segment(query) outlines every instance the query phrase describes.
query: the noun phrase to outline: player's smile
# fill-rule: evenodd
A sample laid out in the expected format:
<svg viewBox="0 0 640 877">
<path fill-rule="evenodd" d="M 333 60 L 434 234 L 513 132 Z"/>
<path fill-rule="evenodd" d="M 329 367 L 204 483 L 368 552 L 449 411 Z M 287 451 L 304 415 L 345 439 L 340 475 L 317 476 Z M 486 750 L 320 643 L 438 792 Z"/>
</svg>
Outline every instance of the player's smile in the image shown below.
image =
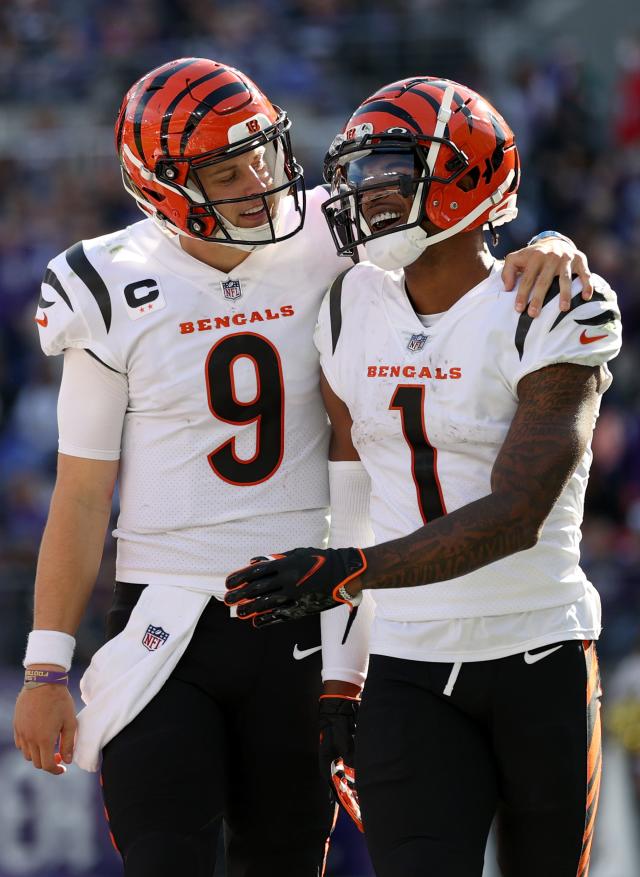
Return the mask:
<svg viewBox="0 0 640 877">
<path fill-rule="evenodd" d="M 405 223 L 411 206 L 400 195 L 394 196 L 387 191 L 378 194 L 373 193 L 363 196 L 362 212 L 367 223 L 373 232 L 377 233 Z"/>
<path fill-rule="evenodd" d="M 245 227 L 252 227 L 262 225 L 268 221 L 267 213 L 262 200 L 253 203 L 249 206 L 240 212 L 238 218 L 238 225 Z"/>
</svg>

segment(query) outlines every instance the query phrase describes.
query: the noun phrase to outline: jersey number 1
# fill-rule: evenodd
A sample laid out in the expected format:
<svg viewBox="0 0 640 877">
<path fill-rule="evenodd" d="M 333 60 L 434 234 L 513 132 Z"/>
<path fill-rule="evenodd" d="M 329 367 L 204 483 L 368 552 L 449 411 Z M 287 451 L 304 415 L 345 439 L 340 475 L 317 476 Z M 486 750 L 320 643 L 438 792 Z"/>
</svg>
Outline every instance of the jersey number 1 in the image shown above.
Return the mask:
<svg viewBox="0 0 640 877">
<path fill-rule="evenodd" d="M 437 450 L 430 444 L 425 426 L 424 412 L 425 408 L 425 387 L 421 385 L 399 385 L 394 393 L 388 408 L 400 411 L 403 434 L 410 448 L 412 463 L 412 475 L 416 489 L 417 499 L 422 519 L 425 524 L 445 514 L 446 510 L 437 473 Z"/>
<path fill-rule="evenodd" d="M 208 454 L 209 464 L 217 476 L 232 484 L 243 486 L 255 485 L 269 479 L 280 466 L 283 453 L 284 413 L 284 386 L 281 362 L 276 348 L 263 336 L 252 333 L 239 333 L 223 337 L 209 352 L 206 364 L 206 378 L 209 408 L 214 417 L 224 422 L 240 426 L 256 424 L 256 443 L 254 455 L 248 459 L 241 459 L 236 452 L 236 438 L 232 437 Z M 245 403 L 237 399 L 234 381 L 234 365 L 241 357 L 250 360 L 254 366 L 257 386 L 255 397 Z"/>
</svg>

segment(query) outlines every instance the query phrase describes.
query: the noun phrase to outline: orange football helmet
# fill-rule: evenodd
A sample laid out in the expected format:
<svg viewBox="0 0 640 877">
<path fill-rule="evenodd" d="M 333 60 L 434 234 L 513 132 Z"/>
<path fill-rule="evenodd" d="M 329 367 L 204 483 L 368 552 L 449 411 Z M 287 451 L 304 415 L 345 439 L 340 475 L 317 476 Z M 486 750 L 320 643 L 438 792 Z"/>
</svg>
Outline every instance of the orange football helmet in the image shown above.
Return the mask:
<svg viewBox="0 0 640 877">
<path fill-rule="evenodd" d="M 304 223 L 305 201 L 303 171 L 293 155 L 289 134 L 290 122 L 285 112 L 271 103 L 250 79 L 236 69 L 208 59 L 185 58 L 169 62 L 149 72 L 131 87 L 121 105 L 116 122 L 115 137 L 124 185 L 143 211 L 167 230 L 218 243 L 226 243 L 248 249 L 286 239 L 299 231 Z M 209 200 L 198 171 L 259 148 L 263 148 L 271 182 L 268 189 L 243 197 Z M 219 210 L 220 205 L 254 201 L 261 198 L 268 222 L 255 228 L 241 228 L 232 224 Z M 279 202 L 289 192 L 293 196 L 297 222 L 284 233 L 278 232 Z"/>
<path fill-rule="evenodd" d="M 325 157 L 325 178 L 331 185 L 331 196 L 322 206 L 339 254 L 353 255 L 357 246 L 364 243 L 368 259 L 386 269 L 405 267 L 417 259 L 427 247 L 458 233 L 491 224 L 496 227 L 516 217 L 516 193 L 519 183 L 519 160 L 514 135 L 502 116 L 482 97 L 464 85 L 434 77 L 417 77 L 391 83 L 367 98 L 353 114 Z M 378 220 L 369 227 L 362 210 L 363 198 L 379 197 L 383 205 L 383 193 L 394 187 L 405 198 L 414 197 L 407 221 L 399 223 L 400 214 L 381 206 Z M 421 227 L 427 219 L 431 229 Z"/>
</svg>

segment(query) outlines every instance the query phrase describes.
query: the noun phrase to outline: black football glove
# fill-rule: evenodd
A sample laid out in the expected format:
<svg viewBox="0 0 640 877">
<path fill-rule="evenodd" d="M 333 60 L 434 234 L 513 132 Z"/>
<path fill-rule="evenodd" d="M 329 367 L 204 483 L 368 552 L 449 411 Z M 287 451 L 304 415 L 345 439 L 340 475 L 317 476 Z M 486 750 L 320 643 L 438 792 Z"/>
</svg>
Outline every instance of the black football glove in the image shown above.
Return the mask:
<svg viewBox="0 0 640 877">
<path fill-rule="evenodd" d="M 361 592 L 353 598 L 345 589 L 345 585 L 362 574 L 368 566 L 363 551 L 358 548 L 324 549 L 297 548 L 284 553 L 263 558 L 255 558 L 249 566 L 233 572 L 226 579 L 227 591 L 224 602 L 230 606 L 236 605 L 238 617 L 252 619 L 253 625 L 257 627 L 319 613 L 343 603 L 356 607 L 362 599 Z"/>
<path fill-rule="evenodd" d="M 319 717 L 320 730 L 319 747 L 320 772 L 329 783 L 335 799 L 346 811 L 361 832 L 363 831 L 359 802 L 355 785 L 354 760 L 354 740 L 359 704 L 359 699 L 340 695 L 324 695 L 320 698 Z"/>
</svg>

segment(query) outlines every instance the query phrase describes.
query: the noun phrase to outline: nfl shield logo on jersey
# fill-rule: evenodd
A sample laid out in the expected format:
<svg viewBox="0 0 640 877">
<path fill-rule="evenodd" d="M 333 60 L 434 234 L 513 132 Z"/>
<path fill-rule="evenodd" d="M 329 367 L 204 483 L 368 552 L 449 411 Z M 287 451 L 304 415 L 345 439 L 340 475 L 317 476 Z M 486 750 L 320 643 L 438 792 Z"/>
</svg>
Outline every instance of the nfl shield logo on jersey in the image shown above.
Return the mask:
<svg viewBox="0 0 640 877">
<path fill-rule="evenodd" d="M 225 299 L 230 300 L 235 300 L 241 297 L 242 293 L 241 284 L 239 280 L 228 280 L 226 281 L 221 281 L 221 285 L 223 293 Z"/>
<path fill-rule="evenodd" d="M 149 625 L 142 640 L 143 646 L 150 651 L 156 650 L 167 641 L 170 634 L 164 630 L 161 626 L 157 626 Z"/>
<path fill-rule="evenodd" d="M 427 340 L 427 336 L 423 334 L 413 334 L 410 339 L 407 346 L 410 351 L 414 352 L 422 350 Z"/>
</svg>

